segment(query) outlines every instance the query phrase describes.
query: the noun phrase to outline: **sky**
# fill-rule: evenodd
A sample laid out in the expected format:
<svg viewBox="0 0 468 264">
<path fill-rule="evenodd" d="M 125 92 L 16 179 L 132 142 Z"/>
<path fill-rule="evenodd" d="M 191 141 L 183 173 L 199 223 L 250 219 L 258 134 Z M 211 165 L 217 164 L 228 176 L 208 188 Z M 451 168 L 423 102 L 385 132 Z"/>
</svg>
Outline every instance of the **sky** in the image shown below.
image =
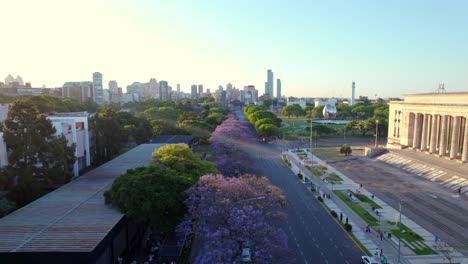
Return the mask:
<svg viewBox="0 0 468 264">
<path fill-rule="evenodd" d="M 230 82 L 238 88 L 253 84 L 263 94 L 268 68 L 273 70 L 275 79 L 281 78 L 283 95 L 307 97 L 351 97 L 351 82 L 356 81 L 356 94 L 376 98 L 401 97 L 406 94 L 435 92 L 440 82 L 445 84 L 446 92 L 468 91 L 468 1 L 398 0 L 394 1 L 356 0 L 351 1 L 222 0 L 163 1 L 155 0 L 40 0 L 0 0 L 0 82 L 9 74 L 21 76 L 25 82 L 31 82 L 33 87 L 59 87 L 68 81 L 91 81 L 93 72 L 102 72 L 105 88 L 110 80 L 115 80 L 123 88 L 135 81 L 148 82 L 150 78 L 168 81 L 174 90 L 179 82 L 182 90 L 188 92 L 191 84 L 201 84 L 213 90 Z"/>
</svg>

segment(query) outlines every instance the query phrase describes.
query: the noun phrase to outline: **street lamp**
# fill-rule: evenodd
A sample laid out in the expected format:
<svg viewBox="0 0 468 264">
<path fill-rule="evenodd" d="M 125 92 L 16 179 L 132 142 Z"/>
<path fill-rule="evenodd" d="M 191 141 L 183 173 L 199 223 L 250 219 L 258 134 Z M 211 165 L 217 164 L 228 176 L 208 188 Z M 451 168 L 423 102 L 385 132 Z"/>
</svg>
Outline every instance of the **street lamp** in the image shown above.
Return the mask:
<svg viewBox="0 0 468 264">
<path fill-rule="evenodd" d="M 401 252 L 401 236 L 402 232 L 401 225 L 401 214 L 403 202 L 403 201 L 400 197 L 399 210 L 399 231 L 398 248 L 398 264 L 400 264 Z"/>
<path fill-rule="evenodd" d="M 379 120 L 376 120 L 376 125 L 375 140 L 375 146 L 377 149 L 378 141 L 378 128 Z"/>
<path fill-rule="evenodd" d="M 312 164 L 313 166 L 313 159 L 312 144 L 312 119 L 310 119 L 310 143 L 309 141 L 310 145 L 310 151 Z"/>
</svg>

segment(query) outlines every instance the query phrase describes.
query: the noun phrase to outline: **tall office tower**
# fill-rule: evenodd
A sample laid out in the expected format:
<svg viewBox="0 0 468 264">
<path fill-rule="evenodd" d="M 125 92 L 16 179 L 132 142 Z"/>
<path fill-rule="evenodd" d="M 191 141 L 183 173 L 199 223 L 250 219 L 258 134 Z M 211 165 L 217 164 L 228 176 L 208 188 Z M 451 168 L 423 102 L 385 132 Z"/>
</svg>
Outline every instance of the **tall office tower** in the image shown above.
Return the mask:
<svg viewBox="0 0 468 264">
<path fill-rule="evenodd" d="M 150 80 L 147 87 L 148 87 L 148 91 L 145 91 L 144 94 L 146 98 L 159 98 L 159 86 L 158 81 L 154 78 L 150 78 Z"/>
<path fill-rule="evenodd" d="M 354 105 L 355 91 L 355 82 L 352 82 L 352 94 L 351 101 L 351 105 Z"/>
<path fill-rule="evenodd" d="M 270 68 L 267 72 L 267 88 L 268 88 L 266 93 L 271 97 L 269 98 L 273 98 L 273 92 L 274 86 L 273 81 L 273 73 L 271 69 Z"/>
<path fill-rule="evenodd" d="M 180 92 L 180 84 L 177 84 L 177 92 Z"/>
<path fill-rule="evenodd" d="M 109 83 L 109 101 L 113 103 L 118 103 L 120 99 L 119 100 L 118 91 L 118 86 L 117 81 L 113 80 L 110 80 Z"/>
<path fill-rule="evenodd" d="M 279 99 L 281 98 L 281 80 L 279 79 L 277 79 L 277 93 L 276 98 Z"/>
<path fill-rule="evenodd" d="M 104 105 L 103 90 L 102 78 L 102 74 L 98 72 L 94 72 L 93 75 L 93 100 L 96 104 L 100 106 Z"/>
<path fill-rule="evenodd" d="M 168 100 L 169 98 L 169 89 L 168 82 L 166 81 L 160 81 L 159 84 L 159 99 L 162 100 Z"/>
<path fill-rule="evenodd" d="M 200 84 L 198 86 L 198 93 L 200 97 L 203 93 L 203 86 L 204 85 Z"/>
<path fill-rule="evenodd" d="M 191 86 L 191 99 L 196 99 L 198 98 L 197 89 L 197 84 L 196 86 L 195 84 Z"/>
<path fill-rule="evenodd" d="M 226 90 L 227 92 L 231 92 L 233 88 L 232 84 L 230 83 L 229 82 L 226 86 Z"/>
<path fill-rule="evenodd" d="M 224 86 L 220 85 L 219 84 L 218 91 L 223 91 L 223 87 Z"/>
<path fill-rule="evenodd" d="M 211 94 L 211 92 L 209 88 L 208 87 L 206 92 L 209 94 Z"/>
<path fill-rule="evenodd" d="M 268 94 L 268 82 L 265 82 L 265 87 L 264 94 Z"/>
</svg>

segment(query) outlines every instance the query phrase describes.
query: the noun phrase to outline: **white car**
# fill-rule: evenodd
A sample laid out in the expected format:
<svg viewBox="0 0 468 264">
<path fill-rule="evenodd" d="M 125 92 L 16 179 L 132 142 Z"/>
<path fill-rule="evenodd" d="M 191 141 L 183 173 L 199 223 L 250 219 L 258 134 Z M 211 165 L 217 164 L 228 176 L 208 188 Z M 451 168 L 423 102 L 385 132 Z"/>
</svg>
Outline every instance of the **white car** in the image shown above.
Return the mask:
<svg viewBox="0 0 468 264">
<path fill-rule="evenodd" d="M 361 256 L 361 263 L 364 264 L 378 264 L 378 263 L 374 258 L 374 257 L 365 256 Z"/>
</svg>

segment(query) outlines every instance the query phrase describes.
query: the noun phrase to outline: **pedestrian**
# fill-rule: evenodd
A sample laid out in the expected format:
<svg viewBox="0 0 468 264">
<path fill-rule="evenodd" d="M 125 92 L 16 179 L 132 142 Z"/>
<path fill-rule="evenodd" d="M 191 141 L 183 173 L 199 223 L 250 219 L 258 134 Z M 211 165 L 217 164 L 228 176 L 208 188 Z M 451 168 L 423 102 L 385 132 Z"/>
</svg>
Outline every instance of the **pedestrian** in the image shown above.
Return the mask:
<svg viewBox="0 0 468 264">
<path fill-rule="evenodd" d="M 378 233 L 376 237 L 378 240 L 380 237 L 380 235 Z"/>
<path fill-rule="evenodd" d="M 346 217 L 345 222 L 347 225 L 348 223 L 348 217 Z"/>
<path fill-rule="evenodd" d="M 383 249 L 380 249 L 380 256 L 384 255 L 383 254 Z"/>
<path fill-rule="evenodd" d="M 366 227 L 366 232 L 369 233 L 370 233 L 370 227 L 368 224 Z"/>
<path fill-rule="evenodd" d="M 458 194 L 461 194 L 462 186 L 460 186 L 458 190 Z"/>
<path fill-rule="evenodd" d="M 373 200 L 375 196 L 374 195 L 370 196 L 372 197 Z"/>
<path fill-rule="evenodd" d="M 384 234 L 382 232 L 380 235 L 380 239 L 382 242 Z"/>
</svg>

